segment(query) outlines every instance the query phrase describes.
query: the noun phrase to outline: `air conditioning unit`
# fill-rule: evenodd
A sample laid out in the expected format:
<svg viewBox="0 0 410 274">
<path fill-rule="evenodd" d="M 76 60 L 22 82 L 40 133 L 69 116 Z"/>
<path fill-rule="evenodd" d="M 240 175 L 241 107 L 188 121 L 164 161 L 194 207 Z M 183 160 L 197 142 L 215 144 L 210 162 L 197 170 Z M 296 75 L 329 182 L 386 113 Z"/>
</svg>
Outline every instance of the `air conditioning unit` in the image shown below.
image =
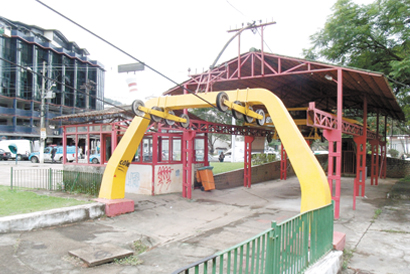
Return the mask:
<svg viewBox="0 0 410 274">
<path fill-rule="evenodd" d="M 55 92 L 51 91 L 47 91 L 47 93 L 45 97 L 45 99 L 54 99 L 56 96 Z"/>
<path fill-rule="evenodd" d="M 11 30 L 8 28 L 4 26 L 0 26 L 0 35 L 2 35 L 2 36 L 10 38 L 11 36 Z"/>
</svg>

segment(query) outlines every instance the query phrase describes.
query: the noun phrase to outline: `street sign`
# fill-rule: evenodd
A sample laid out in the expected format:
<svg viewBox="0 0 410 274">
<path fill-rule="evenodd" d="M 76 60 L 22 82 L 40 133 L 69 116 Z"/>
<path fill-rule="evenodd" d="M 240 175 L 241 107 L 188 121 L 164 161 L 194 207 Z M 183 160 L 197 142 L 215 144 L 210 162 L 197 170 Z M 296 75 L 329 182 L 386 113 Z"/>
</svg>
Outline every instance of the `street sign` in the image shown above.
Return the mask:
<svg viewBox="0 0 410 274">
<path fill-rule="evenodd" d="M 118 73 L 127 72 L 131 72 L 140 71 L 144 70 L 145 67 L 143 63 L 131 63 L 133 64 L 128 64 L 118 65 Z"/>
<path fill-rule="evenodd" d="M 40 137 L 42 139 L 46 139 L 47 135 L 46 134 L 46 128 L 41 128 Z"/>
</svg>

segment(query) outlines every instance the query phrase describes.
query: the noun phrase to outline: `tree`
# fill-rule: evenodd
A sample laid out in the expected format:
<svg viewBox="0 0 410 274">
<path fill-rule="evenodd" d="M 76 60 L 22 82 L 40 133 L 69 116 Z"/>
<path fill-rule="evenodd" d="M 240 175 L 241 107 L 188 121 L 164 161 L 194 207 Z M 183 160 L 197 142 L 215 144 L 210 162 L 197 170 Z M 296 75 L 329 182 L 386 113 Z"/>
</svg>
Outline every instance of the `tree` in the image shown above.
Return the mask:
<svg viewBox="0 0 410 274">
<path fill-rule="evenodd" d="M 393 90 L 407 118 L 410 118 L 410 93 L 410 0 L 377 0 L 371 4 L 359 6 L 351 0 L 338 0 L 332 9 L 333 13 L 326 22 L 324 28 L 310 37 L 313 46 L 309 49 L 304 49 L 304 54 L 306 58 L 315 60 L 323 58 L 328 61 L 340 64 L 384 73 L 391 81 Z"/>
<path fill-rule="evenodd" d="M 189 111 L 203 120 L 210 122 L 224 124 L 231 124 L 232 119 L 230 114 L 220 112 L 215 108 L 198 108 L 196 109 L 190 109 Z M 213 153 L 214 151 L 214 145 L 216 141 L 217 140 L 230 141 L 232 135 L 222 134 L 208 133 L 208 144 L 210 152 Z"/>
</svg>

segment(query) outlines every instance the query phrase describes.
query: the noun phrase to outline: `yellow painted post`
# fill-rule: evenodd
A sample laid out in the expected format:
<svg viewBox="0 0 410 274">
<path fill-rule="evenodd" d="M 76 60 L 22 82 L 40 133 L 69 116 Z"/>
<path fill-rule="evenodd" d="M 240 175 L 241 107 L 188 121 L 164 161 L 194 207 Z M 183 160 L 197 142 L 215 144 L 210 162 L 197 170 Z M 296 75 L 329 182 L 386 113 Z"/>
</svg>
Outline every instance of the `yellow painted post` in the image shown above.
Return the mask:
<svg viewBox="0 0 410 274">
<path fill-rule="evenodd" d="M 125 192 L 125 181 L 128 168 L 134 157 L 138 147 L 142 139 L 149 124 L 150 120 L 139 117 L 135 117 L 119 143 L 108 162 L 103 175 L 99 196 L 99 198 L 112 199 L 120 199 L 124 198 Z"/>
</svg>

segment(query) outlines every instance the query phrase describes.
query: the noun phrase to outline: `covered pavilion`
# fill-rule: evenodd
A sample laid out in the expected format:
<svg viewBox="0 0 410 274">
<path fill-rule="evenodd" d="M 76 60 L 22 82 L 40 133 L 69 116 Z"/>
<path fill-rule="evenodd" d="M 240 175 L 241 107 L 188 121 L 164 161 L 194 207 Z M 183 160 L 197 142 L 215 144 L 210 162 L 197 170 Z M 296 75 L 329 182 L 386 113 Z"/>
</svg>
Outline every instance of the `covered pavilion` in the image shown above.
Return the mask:
<svg viewBox="0 0 410 274">
<path fill-rule="evenodd" d="M 278 96 L 289 110 L 306 111 L 297 124 L 302 130 L 311 127 L 320 129 L 324 138 L 329 142 L 328 167 L 327 173 L 329 185 L 332 193 L 332 198 L 335 202 L 335 217 L 339 218 L 340 202 L 340 184 L 342 160 L 342 134 L 352 135 L 356 146 L 356 175 L 354 182 L 353 207 L 355 208 L 355 199 L 357 195 L 365 196 L 366 160 L 366 143 L 370 143 L 372 148 L 371 161 L 371 185 L 378 185 L 378 177 L 385 178 L 386 170 L 386 131 L 381 135 L 379 131 L 379 120 L 383 115 L 386 130 L 387 117 L 397 120 L 404 120 L 404 114 L 399 105 L 385 76 L 381 73 L 290 57 L 266 53 L 262 51 L 251 49 L 252 50 L 228 61 L 201 74 L 190 75 L 190 79 L 164 93 L 170 96 L 192 92 L 201 93 L 250 88 L 265 88 Z M 369 130 L 367 124 L 368 116 L 375 116 L 377 120 L 375 132 Z M 252 105 L 253 110 L 264 106 Z M 355 122 L 357 118 L 362 119 L 362 123 Z"/>
<path fill-rule="evenodd" d="M 329 143 L 328 165 L 327 176 L 332 198 L 335 202 L 335 217 L 339 218 L 342 156 L 342 134 L 352 135 L 357 147 L 356 152 L 356 176 L 354 180 L 353 207 L 355 208 L 355 199 L 357 195 L 365 196 L 366 160 L 366 143 L 370 143 L 372 148 L 371 163 L 371 184 L 377 185 L 379 177 L 384 178 L 386 173 L 386 132 L 379 134 L 379 118 L 384 115 L 384 123 L 387 124 L 387 117 L 397 120 L 404 120 L 404 115 L 384 75 L 380 73 L 273 54 L 251 49 L 250 51 L 199 74 L 190 75 L 190 79 L 163 94 L 169 96 L 191 93 L 196 94 L 241 89 L 264 88 L 279 97 L 291 114 L 306 139 L 321 137 L 326 139 Z M 211 132 L 245 136 L 245 149 L 248 156 L 252 150 L 252 143 L 255 137 L 263 137 L 268 139 L 279 138 L 274 125 L 268 123 L 259 125 L 246 118 L 244 126 L 232 126 L 216 124 L 195 119 L 188 120 L 188 124 L 182 126 L 178 123 L 164 126 L 152 116 L 154 121 L 154 128 L 167 132 L 178 130 L 182 132 L 182 143 L 193 139 L 192 131 L 203 134 Z M 129 109 L 117 112 L 95 113 L 94 117 L 121 119 L 113 123 L 112 131 L 118 136 L 126 130 L 127 124 L 125 117 L 129 115 Z M 190 198 L 192 179 L 192 156 L 182 164 L 189 170 L 183 181 L 183 196 Z M 244 170 L 244 186 L 251 187 L 250 158 L 245 157 Z M 367 118 L 371 115 L 377 117 L 376 132 L 370 131 L 367 126 Z M 282 168 L 283 178 L 286 178 L 286 162 L 285 146 L 282 153 Z M 245 104 L 245 108 L 266 109 L 263 105 L 252 105 Z M 117 144 L 118 137 L 110 138 L 113 150 Z M 159 162 L 158 153 L 154 153 L 153 163 Z M 191 155 L 195 149 L 191 146 L 186 148 Z M 140 162 L 145 157 L 140 150 Z M 362 123 L 357 123 L 356 118 L 362 118 Z M 94 114 L 82 114 L 88 118 Z M 73 119 L 67 116 L 58 119 Z M 207 155 L 207 144 L 203 155 Z M 312 129 L 317 129 L 312 137 Z M 154 136 L 152 141 L 158 140 Z"/>
</svg>

